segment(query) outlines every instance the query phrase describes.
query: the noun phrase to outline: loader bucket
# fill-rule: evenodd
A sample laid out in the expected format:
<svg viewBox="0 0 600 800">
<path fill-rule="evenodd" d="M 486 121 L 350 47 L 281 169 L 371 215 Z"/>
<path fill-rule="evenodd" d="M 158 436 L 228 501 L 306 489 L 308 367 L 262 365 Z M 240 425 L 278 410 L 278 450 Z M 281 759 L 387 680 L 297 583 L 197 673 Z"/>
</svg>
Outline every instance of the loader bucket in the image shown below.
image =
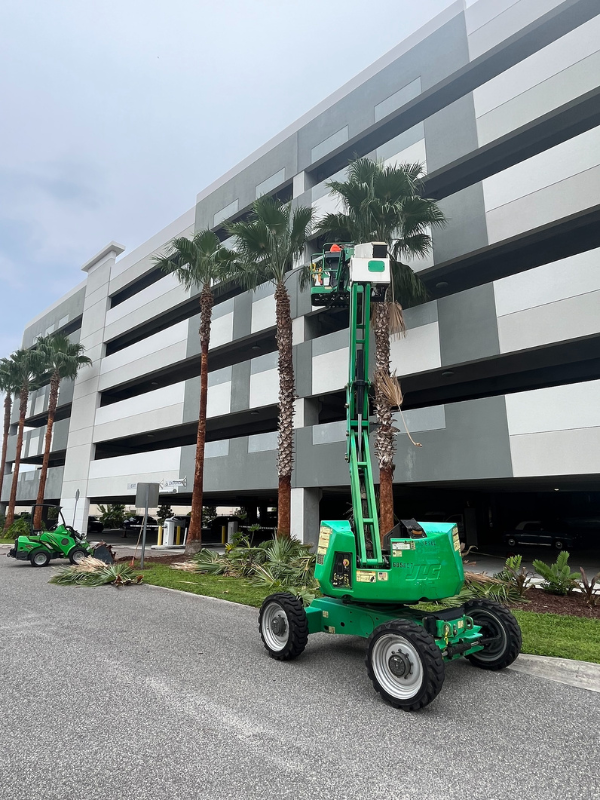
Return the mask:
<svg viewBox="0 0 600 800">
<path fill-rule="evenodd" d="M 111 547 L 105 543 L 101 541 L 93 550 L 93 557 L 102 561 L 108 564 L 113 564 L 115 560 L 114 554 Z"/>
</svg>

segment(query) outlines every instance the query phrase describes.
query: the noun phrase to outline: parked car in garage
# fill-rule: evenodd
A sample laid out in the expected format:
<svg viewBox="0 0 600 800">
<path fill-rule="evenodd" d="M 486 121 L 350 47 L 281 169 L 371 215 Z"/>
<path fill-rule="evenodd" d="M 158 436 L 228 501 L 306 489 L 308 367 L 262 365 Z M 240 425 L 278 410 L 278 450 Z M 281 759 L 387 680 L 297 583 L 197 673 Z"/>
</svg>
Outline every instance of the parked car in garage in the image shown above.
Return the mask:
<svg viewBox="0 0 600 800">
<path fill-rule="evenodd" d="M 549 546 L 558 550 L 571 549 L 576 545 L 576 537 L 565 523 L 548 524 L 538 520 L 527 520 L 521 522 L 512 530 L 503 534 L 504 543 L 511 548 L 517 545 L 534 545 Z"/>
<path fill-rule="evenodd" d="M 87 533 L 102 533 L 104 529 L 104 525 L 97 517 L 93 516 L 89 516 L 88 518 Z"/>
<path fill-rule="evenodd" d="M 136 531 L 140 530 L 143 524 L 144 516 L 142 515 L 133 515 L 128 517 L 124 520 L 123 527 L 127 532 L 129 530 Z M 147 531 L 158 532 L 158 522 L 154 517 L 148 516 L 147 527 Z"/>
</svg>

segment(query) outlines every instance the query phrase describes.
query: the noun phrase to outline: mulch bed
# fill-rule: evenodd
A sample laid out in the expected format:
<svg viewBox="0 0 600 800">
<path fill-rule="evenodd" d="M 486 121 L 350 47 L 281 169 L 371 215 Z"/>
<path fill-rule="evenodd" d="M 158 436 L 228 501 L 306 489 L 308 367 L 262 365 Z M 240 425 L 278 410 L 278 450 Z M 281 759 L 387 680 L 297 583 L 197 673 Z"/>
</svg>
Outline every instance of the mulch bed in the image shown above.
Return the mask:
<svg viewBox="0 0 600 800">
<path fill-rule="evenodd" d="M 534 588 L 526 590 L 526 598 L 530 601 L 527 603 L 521 603 L 511 607 L 526 611 L 531 611 L 539 613 L 547 613 L 600 619 L 600 604 L 593 608 L 589 607 L 582 596 L 577 594 L 564 596 L 553 595 L 539 589 Z"/>
<path fill-rule="evenodd" d="M 182 553 L 174 555 L 150 556 L 146 555 L 144 560 L 145 566 L 152 566 L 158 564 L 171 564 L 175 562 L 184 561 L 189 559 Z M 116 562 L 131 562 L 131 556 L 123 556 L 116 558 Z M 139 569 L 139 555 L 135 558 L 137 568 Z"/>
</svg>

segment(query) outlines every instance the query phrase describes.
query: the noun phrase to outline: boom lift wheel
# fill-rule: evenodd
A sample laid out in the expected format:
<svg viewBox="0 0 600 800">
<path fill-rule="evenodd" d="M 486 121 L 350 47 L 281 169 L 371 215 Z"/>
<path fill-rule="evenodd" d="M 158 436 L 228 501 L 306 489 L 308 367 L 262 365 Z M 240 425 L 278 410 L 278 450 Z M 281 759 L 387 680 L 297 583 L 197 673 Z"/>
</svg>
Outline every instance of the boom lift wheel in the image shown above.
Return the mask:
<svg viewBox="0 0 600 800">
<path fill-rule="evenodd" d="M 50 561 L 50 555 L 47 550 L 40 549 L 31 553 L 30 558 L 30 562 L 33 567 L 43 567 L 48 565 Z"/>
<path fill-rule="evenodd" d="M 394 620 L 377 627 L 369 637 L 366 661 L 367 671 L 376 691 L 393 706 L 408 711 L 417 710 L 429 704 L 441 690 L 445 675 L 444 665 L 441 652 L 433 637 L 419 625 L 411 621 Z"/>
<path fill-rule="evenodd" d="M 264 600 L 259 613 L 259 630 L 265 647 L 271 657 L 281 661 L 294 659 L 303 652 L 306 646 L 308 638 L 308 623 L 302 600 L 287 593 L 277 593 L 269 596 Z"/>
<path fill-rule="evenodd" d="M 514 616 L 499 603 L 484 599 L 475 599 L 465 602 L 465 613 L 473 619 L 474 624 L 481 627 L 484 649 L 466 656 L 473 665 L 482 669 L 491 670 L 501 670 L 513 663 L 521 651 L 522 637 L 520 628 Z"/>
</svg>

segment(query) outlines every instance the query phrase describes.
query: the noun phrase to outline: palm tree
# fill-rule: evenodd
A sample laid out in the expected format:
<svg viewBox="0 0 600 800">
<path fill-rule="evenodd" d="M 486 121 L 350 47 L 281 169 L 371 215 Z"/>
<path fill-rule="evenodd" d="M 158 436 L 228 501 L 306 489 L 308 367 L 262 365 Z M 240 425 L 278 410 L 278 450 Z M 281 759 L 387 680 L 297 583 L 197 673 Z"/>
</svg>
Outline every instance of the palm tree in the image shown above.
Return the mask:
<svg viewBox="0 0 600 800">
<path fill-rule="evenodd" d="M 19 390 L 18 379 L 16 375 L 14 362 L 6 358 L 0 359 L 0 391 L 5 392 L 4 405 L 4 431 L 0 469 L 0 492 L 1 492 L 6 463 L 6 458 L 12 408 L 12 396 Z"/>
<path fill-rule="evenodd" d="M 199 300 L 201 321 L 199 330 L 201 347 L 200 403 L 192 500 L 191 517 L 186 546 L 186 554 L 192 554 L 201 550 L 204 456 L 206 432 L 207 394 L 208 390 L 208 356 L 210 337 L 212 310 L 214 303 L 213 284 L 226 276 L 232 256 L 231 252 L 222 246 L 217 236 L 208 229 L 194 235 L 192 239 L 177 237 L 170 242 L 170 252 L 153 260 L 167 274 L 174 274 L 187 291 L 196 286 L 202 286 Z"/>
<path fill-rule="evenodd" d="M 76 343 L 72 343 L 66 335 L 57 333 L 38 338 L 36 345 L 36 350 L 39 356 L 40 366 L 50 378 L 50 389 L 48 409 L 48 418 L 45 437 L 42 467 L 40 473 L 36 504 L 43 504 L 48 470 L 53 425 L 55 418 L 60 382 L 64 379 L 75 379 L 80 369 L 84 366 L 91 365 L 93 361 L 83 354 L 85 350 L 83 345 Z M 35 511 L 33 527 L 36 531 L 41 528 L 43 508 L 39 507 Z"/>
<path fill-rule="evenodd" d="M 295 260 L 303 255 L 313 217 L 312 208 L 298 207 L 292 210 L 291 204 L 284 204 L 274 198 L 264 196 L 253 203 L 253 210 L 248 220 L 235 223 L 229 226 L 229 232 L 236 237 L 240 276 L 247 288 L 256 288 L 260 283 L 269 281 L 275 285 L 276 321 L 276 338 L 278 350 L 279 396 L 277 469 L 278 473 L 278 517 L 277 536 L 290 537 L 291 478 L 293 467 L 293 422 L 295 391 L 294 373 L 292 357 L 292 324 L 289 293 L 286 284 Z"/>
<path fill-rule="evenodd" d="M 16 447 L 16 451 L 9 504 L 5 524 L 5 531 L 11 526 L 14 520 L 23 438 L 24 426 L 29 393 L 39 379 L 42 370 L 39 353 L 35 350 L 18 350 L 9 357 L 13 364 L 16 381 L 16 388 L 14 394 L 19 394 L 19 418 Z"/>
<path fill-rule="evenodd" d="M 346 182 L 332 181 L 326 185 L 342 202 L 343 212 L 326 214 L 319 222 L 316 233 L 341 240 L 360 242 L 378 241 L 387 243 L 391 258 L 392 280 L 384 303 L 375 303 L 371 314 L 376 346 L 374 376 L 376 414 L 378 423 L 375 448 L 378 458 L 380 474 L 380 530 L 382 538 L 394 525 L 393 482 L 395 441 L 390 398 L 386 392 L 385 378 L 390 376 L 390 333 L 398 335 L 404 332 L 403 308 L 423 302 L 427 299 L 426 289 L 416 274 L 402 259 L 408 257 L 423 257 L 430 251 L 432 244 L 430 230 L 445 224 L 445 217 L 435 201 L 422 196 L 424 175 L 422 164 L 406 164 L 388 167 L 367 158 L 359 158 L 350 164 Z"/>
</svg>

